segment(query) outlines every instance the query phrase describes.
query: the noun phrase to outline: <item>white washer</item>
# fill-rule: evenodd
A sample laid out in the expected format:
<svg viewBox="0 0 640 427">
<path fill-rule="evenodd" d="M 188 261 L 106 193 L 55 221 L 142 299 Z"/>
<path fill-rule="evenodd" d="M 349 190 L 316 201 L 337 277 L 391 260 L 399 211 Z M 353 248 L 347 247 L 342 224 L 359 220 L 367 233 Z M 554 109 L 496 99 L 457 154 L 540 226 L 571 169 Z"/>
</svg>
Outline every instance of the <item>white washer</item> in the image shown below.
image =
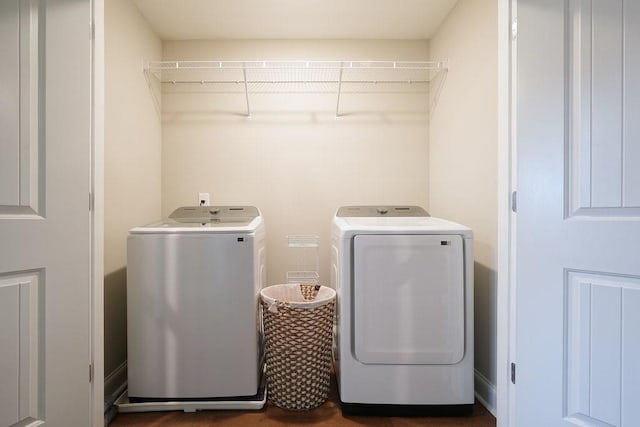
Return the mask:
<svg viewBox="0 0 640 427">
<path fill-rule="evenodd" d="M 173 212 L 167 221 L 131 229 L 127 242 L 128 394 L 130 403 L 173 402 L 166 409 L 175 409 L 175 402 L 248 401 L 254 398 L 263 403 L 264 399 L 260 394 L 262 367 L 262 350 L 258 304 L 259 292 L 265 277 L 265 235 L 263 219 L 257 208 L 249 206 L 182 207 Z M 191 410 L 216 408 L 202 403 L 184 407 Z M 160 410 L 164 407 L 152 406 L 150 410 Z"/>
<path fill-rule="evenodd" d="M 332 279 L 337 292 L 337 323 L 334 342 L 334 361 L 343 412 L 351 414 L 470 414 L 474 404 L 473 273 L 472 231 L 467 227 L 442 219 L 430 217 L 424 209 L 414 206 L 348 206 L 339 208 L 332 223 Z"/>
</svg>

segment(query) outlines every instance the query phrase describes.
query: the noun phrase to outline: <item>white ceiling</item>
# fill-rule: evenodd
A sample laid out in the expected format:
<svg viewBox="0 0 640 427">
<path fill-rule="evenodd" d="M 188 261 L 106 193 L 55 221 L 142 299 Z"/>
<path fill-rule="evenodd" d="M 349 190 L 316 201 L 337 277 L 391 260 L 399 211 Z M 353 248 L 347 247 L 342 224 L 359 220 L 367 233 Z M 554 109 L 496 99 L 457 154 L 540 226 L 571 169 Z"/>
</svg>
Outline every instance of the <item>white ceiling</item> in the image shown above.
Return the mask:
<svg viewBox="0 0 640 427">
<path fill-rule="evenodd" d="M 164 40 L 228 39 L 429 39 L 458 0 L 133 0 L 159 37 Z"/>
</svg>

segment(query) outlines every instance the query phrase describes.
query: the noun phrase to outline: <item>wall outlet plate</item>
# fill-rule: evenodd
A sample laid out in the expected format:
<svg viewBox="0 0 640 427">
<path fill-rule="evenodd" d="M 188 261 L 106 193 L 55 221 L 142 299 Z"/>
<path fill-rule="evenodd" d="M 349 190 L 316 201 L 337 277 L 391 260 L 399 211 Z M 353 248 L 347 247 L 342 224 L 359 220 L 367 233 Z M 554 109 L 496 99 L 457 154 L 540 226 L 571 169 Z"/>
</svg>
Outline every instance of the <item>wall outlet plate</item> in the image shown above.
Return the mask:
<svg viewBox="0 0 640 427">
<path fill-rule="evenodd" d="M 209 206 L 210 204 L 210 193 L 198 193 L 198 197 L 197 204 L 200 206 Z"/>
</svg>

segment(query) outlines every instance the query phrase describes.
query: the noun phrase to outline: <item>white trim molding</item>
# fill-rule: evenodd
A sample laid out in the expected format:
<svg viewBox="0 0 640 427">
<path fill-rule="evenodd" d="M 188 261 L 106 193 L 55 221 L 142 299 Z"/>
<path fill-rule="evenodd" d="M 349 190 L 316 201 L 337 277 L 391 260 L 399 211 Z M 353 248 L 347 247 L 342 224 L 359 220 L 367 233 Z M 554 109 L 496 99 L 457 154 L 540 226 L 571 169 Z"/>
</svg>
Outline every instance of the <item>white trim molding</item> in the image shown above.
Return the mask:
<svg viewBox="0 0 640 427">
<path fill-rule="evenodd" d="M 91 76 L 92 89 L 91 100 L 91 175 L 91 249 L 91 299 L 90 303 L 91 323 L 91 362 L 93 374 L 92 389 L 92 419 L 94 427 L 100 427 L 104 425 L 104 392 L 105 388 L 104 377 L 104 200 L 104 48 L 104 0 L 91 0 L 92 59 Z"/>
<path fill-rule="evenodd" d="M 484 375 L 477 370 L 474 370 L 475 382 L 474 386 L 476 398 L 495 418 L 497 414 L 496 407 L 496 390 L 495 385 L 490 382 Z"/>
<path fill-rule="evenodd" d="M 513 81 L 514 47 L 517 36 L 517 0 L 498 0 L 498 37 L 497 41 L 498 57 L 498 182 L 498 233 L 497 237 L 498 245 L 497 256 L 498 260 L 497 277 L 497 332 L 496 369 L 497 375 L 493 405 L 498 427 L 506 427 L 512 424 L 512 405 L 515 392 L 511 389 L 510 374 L 510 365 L 515 355 L 513 350 L 514 338 L 514 321 L 513 304 L 515 293 L 513 277 L 515 269 L 513 248 L 514 230 L 516 218 L 511 206 L 512 194 L 517 188 L 517 171 L 515 161 L 515 144 L 512 140 L 513 127 L 512 107 L 516 97 L 512 90 Z"/>
<path fill-rule="evenodd" d="M 112 372 L 105 377 L 104 382 L 104 391 L 105 401 L 111 397 L 114 401 L 126 389 L 127 381 L 127 362 L 125 361 Z"/>
</svg>

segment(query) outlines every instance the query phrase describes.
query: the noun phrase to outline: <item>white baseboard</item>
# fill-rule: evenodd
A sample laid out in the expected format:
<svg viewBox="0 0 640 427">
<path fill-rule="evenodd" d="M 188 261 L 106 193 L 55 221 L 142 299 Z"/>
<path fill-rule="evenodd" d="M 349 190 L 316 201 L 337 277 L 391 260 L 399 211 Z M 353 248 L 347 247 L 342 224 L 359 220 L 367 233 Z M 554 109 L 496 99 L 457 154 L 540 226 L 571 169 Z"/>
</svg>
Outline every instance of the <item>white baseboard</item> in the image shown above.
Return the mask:
<svg viewBox="0 0 640 427">
<path fill-rule="evenodd" d="M 477 399 L 482 405 L 486 407 L 489 412 L 495 417 L 497 413 L 496 408 L 496 390 L 494 385 L 481 373 L 475 369 L 474 373 L 475 377 L 475 395 Z"/>
<path fill-rule="evenodd" d="M 123 392 L 126 387 L 127 383 L 127 362 L 125 361 L 118 367 L 112 372 L 105 377 L 104 384 L 104 395 L 106 399 L 111 396 L 114 400 Z"/>
</svg>

